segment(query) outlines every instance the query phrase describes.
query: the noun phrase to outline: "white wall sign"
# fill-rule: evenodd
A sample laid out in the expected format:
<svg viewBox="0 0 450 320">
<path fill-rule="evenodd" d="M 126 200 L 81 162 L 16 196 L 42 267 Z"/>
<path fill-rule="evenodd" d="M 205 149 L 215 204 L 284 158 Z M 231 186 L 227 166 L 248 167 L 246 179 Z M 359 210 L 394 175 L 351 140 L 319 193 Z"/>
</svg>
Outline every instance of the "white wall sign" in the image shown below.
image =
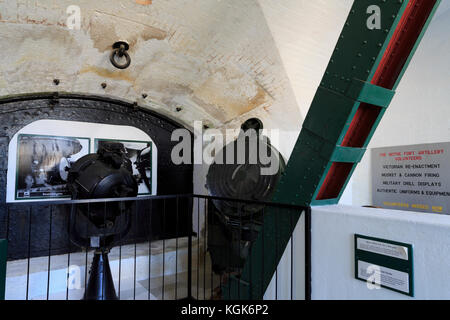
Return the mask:
<svg viewBox="0 0 450 320">
<path fill-rule="evenodd" d="M 438 143 L 434 144 L 426 144 L 372 149 L 371 157 L 372 161 L 372 197 L 374 206 L 392 209 L 450 214 L 450 143 Z"/>
<path fill-rule="evenodd" d="M 408 260 L 408 248 L 404 246 L 396 245 L 384 242 L 361 238 L 357 238 L 357 249 L 379 254 L 385 255 L 405 260 Z"/>
<path fill-rule="evenodd" d="M 378 279 L 379 285 L 409 294 L 409 277 L 408 273 L 399 271 L 389 268 L 368 263 L 364 261 L 358 261 L 358 278 L 365 280 L 370 280 L 371 276 L 374 279 Z M 371 269 L 371 272 L 367 271 Z M 375 275 L 374 273 L 379 273 Z"/>
</svg>

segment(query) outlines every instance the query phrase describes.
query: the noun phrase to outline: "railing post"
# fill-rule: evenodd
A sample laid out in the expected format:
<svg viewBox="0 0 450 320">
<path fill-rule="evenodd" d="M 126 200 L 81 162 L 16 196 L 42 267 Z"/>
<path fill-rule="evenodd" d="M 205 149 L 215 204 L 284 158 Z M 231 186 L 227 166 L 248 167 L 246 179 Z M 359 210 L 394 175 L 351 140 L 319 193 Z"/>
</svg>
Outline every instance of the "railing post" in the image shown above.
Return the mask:
<svg viewBox="0 0 450 320">
<path fill-rule="evenodd" d="M 6 275 L 7 257 L 7 239 L 1 239 L 0 242 L 0 300 L 4 300 L 5 298 Z"/>
<path fill-rule="evenodd" d="M 189 219 L 188 244 L 188 269 L 187 290 L 187 299 L 192 299 L 192 243 L 193 223 L 193 210 L 188 210 Z M 192 204 L 193 202 L 193 198 L 192 198 Z"/>
<path fill-rule="evenodd" d="M 311 284 L 312 279 L 311 276 L 311 247 L 311 207 L 308 207 L 305 211 L 305 300 L 310 302 L 311 298 L 312 287 Z"/>
</svg>

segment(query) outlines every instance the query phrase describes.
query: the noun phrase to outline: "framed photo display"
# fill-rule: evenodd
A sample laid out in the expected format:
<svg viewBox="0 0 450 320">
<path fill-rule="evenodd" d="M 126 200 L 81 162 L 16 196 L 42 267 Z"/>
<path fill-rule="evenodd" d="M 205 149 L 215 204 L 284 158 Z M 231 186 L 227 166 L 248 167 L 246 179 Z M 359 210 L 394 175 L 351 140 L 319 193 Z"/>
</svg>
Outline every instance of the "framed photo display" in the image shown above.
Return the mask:
<svg viewBox="0 0 450 320">
<path fill-rule="evenodd" d="M 152 194 L 152 141 L 143 141 L 112 139 L 100 139 L 96 138 L 94 144 L 94 152 L 96 152 L 103 143 L 119 143 L 123 145 L 123 151 L 130 160 L 132 164 L 133 174 L 138 182 L 138 195 L 148 195 Z"/>
<path fill-rule="evenodd" d="M 15 200 L 45 199 L 60 198 L 70 198 L 71 194 L 66 186 L 67 170 L 73 163 L 83 156 L 90 153 L 90 138 L 25 134 L 19 134 L 17 141 L 16 177 L 15 190 Z"/>
</svg>

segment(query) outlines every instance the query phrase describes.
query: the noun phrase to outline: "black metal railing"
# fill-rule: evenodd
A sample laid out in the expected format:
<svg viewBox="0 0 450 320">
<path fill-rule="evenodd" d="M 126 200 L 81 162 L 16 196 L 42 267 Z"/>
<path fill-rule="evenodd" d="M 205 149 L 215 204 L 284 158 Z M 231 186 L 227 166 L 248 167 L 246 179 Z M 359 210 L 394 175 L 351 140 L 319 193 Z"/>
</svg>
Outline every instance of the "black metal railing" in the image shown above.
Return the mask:
<svg viewBox="0 0 450 320">
<path fill-rule="evenodd" d="M 187 194 L 187 195 L 147 196 L 134 198 L 78 200 L 38 201 L 5 204 L 6 227 L 0 237 L 8 240 L 8 257 L 6 281 L 6 299 L 23 300 L 81 299 L 89 285 L 89 271 L 93 257 L 101 251 L 108 253 L 112 277 L 118 299 L 140 300 L 191 299 L 206 300 L 223 298 L 222 290 L 230 277 L 239 276 L 251 251 L 252 243 L 260 232 L 264 232 L 263 215 L 268 208 L 275 209 L 279 215 L 288 214 L 299 210 L 306 213 L 306 231 L 308 231 L 309 208 L 254 201 Z M 291 299 L 308 298 L 310 263 L 309 256 L 309 232 L 305 232 L 305 274 L 296 274 L 296 240 L 294 234 L 286 253 L 288 262 L 280 264 L 284 271 L 275 273 L 273 282 L 266 294 L 267 299 Z M 298 284 L 304 282 L 304 289 Z"/>
</svg>

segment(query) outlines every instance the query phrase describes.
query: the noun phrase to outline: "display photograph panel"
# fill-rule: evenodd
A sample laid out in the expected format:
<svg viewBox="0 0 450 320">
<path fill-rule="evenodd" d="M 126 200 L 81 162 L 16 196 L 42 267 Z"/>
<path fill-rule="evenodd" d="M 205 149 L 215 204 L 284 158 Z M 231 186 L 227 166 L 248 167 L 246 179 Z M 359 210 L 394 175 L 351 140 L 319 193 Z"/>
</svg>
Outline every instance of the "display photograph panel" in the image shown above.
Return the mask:
<svg viewBox="0 0 450 320">
<path fill-rule="evenodd" d="M 83 156 L 89 154 L 90 150 L 90 138 L 56 136 L 21 134 L 18 136 L 17 153 L 15 200 L 43 199 L 60 198 L 70 197 L 71 194 L 66 185 L 68 170 L 73 163 Z"/>
<path fill-rule="evenodd" d="M 138 182 L 138 195 L 150 195 L 152 192 L 152 142 L 148 141 L 119 140 L 110 139 L 95 139 L 94 148 L 96 153 L 100 146 L 112 143 L 122 145 L 124 154 L 130 160 L 132 165 L 133 175 Z"/>
</svg>

